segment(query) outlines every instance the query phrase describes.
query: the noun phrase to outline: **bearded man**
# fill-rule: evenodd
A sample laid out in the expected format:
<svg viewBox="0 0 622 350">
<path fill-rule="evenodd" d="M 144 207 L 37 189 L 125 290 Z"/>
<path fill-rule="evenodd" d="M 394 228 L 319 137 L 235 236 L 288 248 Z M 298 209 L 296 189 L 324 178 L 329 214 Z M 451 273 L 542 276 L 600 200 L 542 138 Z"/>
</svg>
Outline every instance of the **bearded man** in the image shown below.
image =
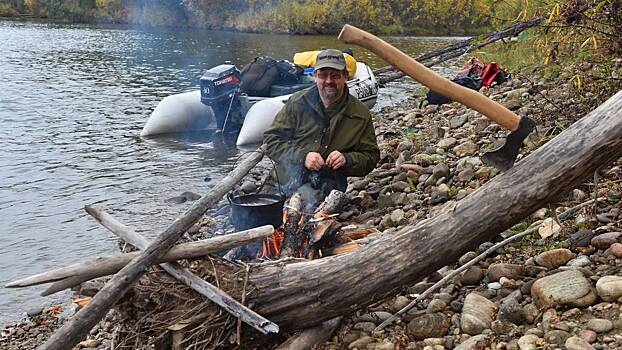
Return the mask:
<svg viewBox="0 0 622 350">
<path fill-rule="evenodd" d="M 309 184 L 315 189 L 320 189 L 325 196 L 331 189 L 346 190 L 346 176 L 365 176 L 374 168 L 379 159 L 379 150 L 369 109 L 355 97 L 350 95 L 346 83 L 349 78 L 345 60 L 342 52 L 334 49 L 328 49 L 318 53 L 314 73 L 315 85 L 291 96 L 281 111 L 277 114 L 271 127 L 264 134 L 263 142 L 267 145 L 268 155 L 276 162 L 277 178 L 283 191 L 289 195 L 305 184 Z"/>
</svg>

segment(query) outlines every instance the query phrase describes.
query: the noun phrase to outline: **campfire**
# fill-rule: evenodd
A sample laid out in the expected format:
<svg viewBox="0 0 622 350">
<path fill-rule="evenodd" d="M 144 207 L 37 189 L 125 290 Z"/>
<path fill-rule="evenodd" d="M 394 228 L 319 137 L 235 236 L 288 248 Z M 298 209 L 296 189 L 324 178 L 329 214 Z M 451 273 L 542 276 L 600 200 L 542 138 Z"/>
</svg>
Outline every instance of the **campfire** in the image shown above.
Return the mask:
<svg viewBox="0 0 622 350">
<path fill-rule="evenodd" d="M 354 250 L 362 245 L 358 240 L 378 231 L 374 228 L 343 227 L 337 220 L 338 213 L 345 201 L 345 194 L 339 191 L 332 191 L 314 213 L 306 213 L 301 210 L 302 205 L 301 194 L 293 193 L 283 211 L 283 227 L 277 229 L 274 234 L 266 238 L 262 243 L 256 254 L 256 259 L 275 259 L 287 257 L 315 259 L 325 256 L 346 253 Z"/>
</svg>

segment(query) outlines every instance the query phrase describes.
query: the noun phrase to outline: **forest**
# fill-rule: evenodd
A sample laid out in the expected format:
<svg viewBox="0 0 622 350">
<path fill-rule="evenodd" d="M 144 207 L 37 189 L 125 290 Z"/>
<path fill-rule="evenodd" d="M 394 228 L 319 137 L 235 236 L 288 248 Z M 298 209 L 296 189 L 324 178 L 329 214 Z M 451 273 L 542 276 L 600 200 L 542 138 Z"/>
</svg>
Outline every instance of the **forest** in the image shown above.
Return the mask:
<svg viewBox="0 0 622 350">
<path fill-rule="evenodd" d="M 79 23 L 110 23 L 153 26 L 182 26 L 218 30 L 227 30 L 245 32 L 266 32 L 296 34 L 336 34 L 343 24 L 348 23 L 381 34 L 408 35 L 472 35 L 490 31 L 494 26 L 515 20 L 525 14 L 526 9 L 534 6 L 525 0 L 511 0 L 501 3 L 490 0 L 299 0 L 292 1 L 276 0 L 1 0 L 0 5 L 0 16 L 34 18 Z"/>
</svg>

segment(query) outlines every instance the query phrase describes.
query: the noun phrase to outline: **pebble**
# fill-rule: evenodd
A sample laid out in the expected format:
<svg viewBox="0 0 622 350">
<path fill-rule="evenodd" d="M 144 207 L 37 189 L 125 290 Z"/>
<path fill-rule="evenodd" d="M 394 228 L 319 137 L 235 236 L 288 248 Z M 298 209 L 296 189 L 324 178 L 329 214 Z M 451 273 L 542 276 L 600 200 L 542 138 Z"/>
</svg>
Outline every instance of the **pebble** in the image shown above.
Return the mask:
<svg viewBox="0 0 622 350">
<path fill-rule="evenodd" d="M 407 306 L 411 301 L 410 299 L 402 295 L 398 295 L 394 300 L 392 304 L 392 312 L 397 312 Z"/>
<path fill-rule="evenodd" d="M 610 276 L 602 276 L 596 283 L 596 290 L 599 296 L 605 301 L 615 301 L 622 296 L 622 276 Z"/>
<path fill-rule="evenodd" d="M 516 325 L 521 325 L 526 320 L 526 316 L 525 311 L 521 305 L 516 299 L 512 298 L 506 298 L 502 303 L 496 316 L 497 320 L 500 320 L 510 322 Z"/>
<path fill-rule="evenodd" d="M 494 264 L 489 267 L 487 272 L 487 276 L 490 281 L 499 281 L 500 277 L 505 277 L 511 279 L 520 279 L 528 275 L 527 269 L 524 265 L 501 263 L 497 264 Z"/>
<path fill-rule="evenodd" d="M 541 253 L 535 257 L 535 262 L 539 265 L 548 268 L 555 268 L 566 264 L 567 262 L 576 257 L 576 254 L 569 250 L 564 248 L 563 248 L 546 251 Z"/>
<path fill-rule="evenodd" d="M 567 339 L 571 336 L 568 332 L 560 330 L 552 330 L 545 333 L 544 338 L 545 342 L 549 344 L 560 345 L 564 344 Z"/>
<path fill-rule="evenodd" d="M 523 308 L 525 315 L 526 322 L 532 325 L 541 314 L 540 310 L 539 309 L 535 304 L 531 303 L 526 305 Z"/>
<path fill-rule="evenodd" d="M 457 143 L 457 140 L 455 138 L 451 137 L 447 138 L 445 138 L 439 141 L 437 145 L 440 148 L 446 149 L 453 146 Z"/>
<path fill-rule="evenodd" d="M 622 244 L 620 243 L 613 243 L 609 248 L 611 253 L 617 258 L 622 258 Z"/>
<path fill-rule="evenodd" d="M 376 339 L 369 336 L 364 336 L 352 342 L 348 345 L 348 349 L 354 349 L 356 348 L 361 349 L 366 349 L 369 344 L 373 343 L 377 340 Z"/>
<path fill-rule="evenodd" d="M 622 234 L 622 232 L 609 232 L 605 233 L 592 237 L 591 243 L 595 248 L 604 250 L 610 247 L 614 243 L 618 242 L 619 238 Z"/>
<path fill-rule="evenodd" d="M 38 307 L 30 308 L 26 313 L 28 317 L 33 317 L 41 314 L 43 310 L 43 307 L 39 307 L 41 306 Z"/>
<path fill-rule="evenodd" d="M 477 152 L 478 148 L 476 144 L 471 141 L 466 141 L 454 147 L 453 151 L 455 155 L 461 158 L 463 157 L 472 155 Z"/>
<path fill-rule="evenodd" d="M 494 318 L 493 318 L 498 308 L 495 303 L 473 292 L 467 295 L 464 301 L 460 323 L 463 332 L 472 335 L 481 334 L 483 330 L 489 328 Z"/>
<path fill-rule="evenodd" d="M 578 333 L 578 337 L 591 344 L 592 343 L 597 339 L 597 333 L 592 330 L 586 329 L 587 330 L 583 330 Z"/>
<path fill-rule="evenodd" d="M 447 306 L 446 302 L 440 299 L 434 299 L 432 300 L 431 300 L 426 309 L 427 314 L 428 313 L 434 313 L 443 311 Z"/>
<path fill-rule="evenodd" d="M 518 339 L 518 345 L 520 350 L 534 350 L 538 349 L 536 344 L 539 339 L 539 337 L 533 334 L 526 334 Z"/>
<path fill-rule="evenodd" d="M 416 340 L 422 340 L 428 338 L 436 338 L 445 336 L 451 323 L 450 318 L 446 315 L 442 313 L 437 313 L 431 314 L 427 313 L 415 318 L 409 322 L 408 327 L 409 334 Z"/>
<path fill-rule="evenodd" d="M 469 338 L 454 348 L 454 350 L 474 350 L 487 349 L 490 345 L 490 340 L 489 336 L 485 334 L 480 334 L 482 335 L 477 335 Z"/>
<path fill-rule="evenodd" d="M 376 324 L 373 322 L 359 322 L 355 324 L 354 323 L 353 329 L 358 330 L 365 332 L 370 333 L 376 328 Z"/>
<path fill-rule="evenodd" d="M 461 283 L 464 285 L 478 285 L 480 281 L 484 279 L 485 275 L 481 268 L 477 266 L 472 266 L 467 269 L 467 270 L 462 272 L 460 276 Z"/>
<path fill-rule="evenodd" d="M 533 284 L 531 288 L 531 296 L 538 307 L 543 308 L 555 307 L 559 305 L 588 306 L 594 304 L 596 300 L 596 296 L 593 292 L 591 283 L 587 280 L 581 272 L 574 270 L 568 270 L 538 279 Z"/>
<path fill-rule="evenodd" d="M 572 267 L 585 267 L 591 264 L 590 258 L 588 256 L 584 255 L 580 255 L 575 258 L 567 262 L 566 265 Z"/>
<path fill-rule="evenodd" d="M 579 337 L 575 336 L 568 338 L 564 344 L 567 350 L 595 350 L 595 348 L 587 342 Z"/>
<path fill-rule="evenodd" d="M 597 333 L 604 333 L 609 331 L 614 328 L 612 321 L 611 321 L 607 319 L 599 319 L 595 318 L 588 321 L 587 326 L 586 324 L 587 329 L 591 330 Z"/>
<path fill-rule="evenodd" d="M 458 261 L 460 265 L 465 265 L 476 257 L 477 257 L 477 253 L 473 251 L 469 251 L 461 256 Z"/>
</svg>

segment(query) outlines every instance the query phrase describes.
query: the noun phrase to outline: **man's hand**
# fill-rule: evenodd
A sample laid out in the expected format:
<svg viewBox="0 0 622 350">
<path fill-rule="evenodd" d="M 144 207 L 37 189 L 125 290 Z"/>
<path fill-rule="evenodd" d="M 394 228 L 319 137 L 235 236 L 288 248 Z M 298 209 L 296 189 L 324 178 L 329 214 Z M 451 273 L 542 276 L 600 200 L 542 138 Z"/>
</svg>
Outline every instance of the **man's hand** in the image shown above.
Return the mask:
<svg viewBox="0 0 622 350">
<path fill-rule="evenodd" d="M 333 150 L 328 156 L 326 160 L 326 166 L 335 170 L 338 169 L 346 164 L 346 159 L 344 155 L 340 152 L 336 150 Z"/>
<path fill-rule="evenodd" d="M 306 157 L 305 160 L 305 167 L 309 170 L 313 171 L 317 171 L 324 167 L 325 163 L 324 160 L 320 154 L 316 152 L 309 152 Z"/>
</svg>

